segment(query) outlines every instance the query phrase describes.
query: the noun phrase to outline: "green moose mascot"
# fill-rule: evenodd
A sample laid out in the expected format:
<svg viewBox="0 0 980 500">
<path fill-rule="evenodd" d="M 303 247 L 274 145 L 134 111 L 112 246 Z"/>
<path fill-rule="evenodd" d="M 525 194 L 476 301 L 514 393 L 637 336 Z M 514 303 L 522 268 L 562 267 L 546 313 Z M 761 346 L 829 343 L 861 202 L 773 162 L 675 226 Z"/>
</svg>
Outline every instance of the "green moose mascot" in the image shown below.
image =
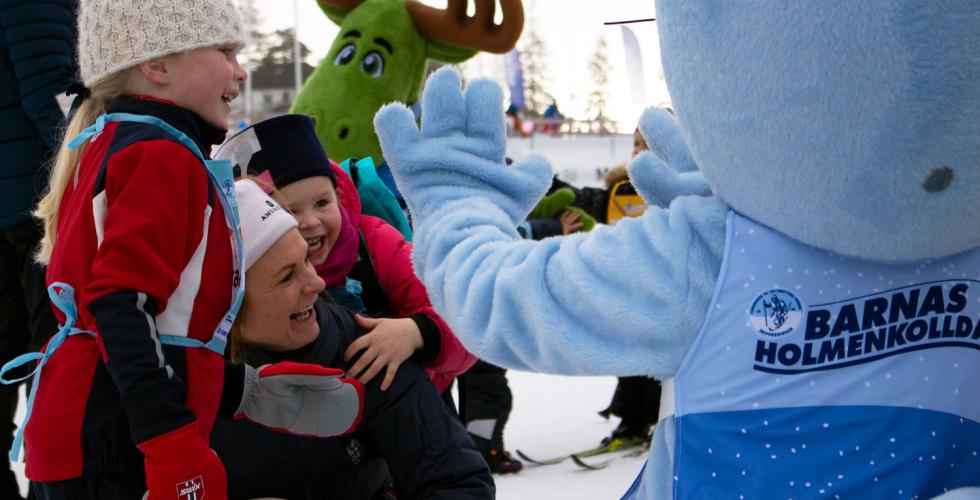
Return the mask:
<svg viewBox="0 0 980 500">
<path fill-rule="evenodd" d="M 371 120 L 383 104 L 398 101 L 411 106 L 418 101 L 428 59 L 449 63 L 459 63 L 482 51 L 504 53 L 513 48 L 523 28 L 523 10 L 520 0 L 501 0 L 503 20 L 499 25 L 494 23 L 494 0 L 477 0 L 474 16 L 466 15 L 467 0 L 450 0 L 446 9 L 436 9 L 411 0 L 319 0 L 318 4 L 329 19 L 341 28 L 323 61 L 305 84 L 292 106 L 291 112 L 314 116 L 319 140 L 331 158 L 341 160 L 352 157 L 373 157 L 379 165 L 384 159 Z"/>
</svg>

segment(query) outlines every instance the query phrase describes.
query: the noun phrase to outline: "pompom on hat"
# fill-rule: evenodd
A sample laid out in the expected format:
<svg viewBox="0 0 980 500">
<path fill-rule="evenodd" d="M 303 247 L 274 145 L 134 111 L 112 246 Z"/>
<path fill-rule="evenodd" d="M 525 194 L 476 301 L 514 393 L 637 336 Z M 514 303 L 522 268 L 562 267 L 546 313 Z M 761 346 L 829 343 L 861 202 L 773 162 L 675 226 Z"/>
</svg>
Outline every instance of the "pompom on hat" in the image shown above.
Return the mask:
<svg viewBox="0 0 980 500">
<path fill-rule="evenodd" d="M 254 181 L 243 179 L 235 182 L 244 248 L 244 270 L 247 271 L 258 260 L 287 232 L 298 225 L 296 219 L 271 198 Z"/>
<path fill-rule="evenodd" d="M 83 84 L 89 88 L 96 82 L 112 74 L 158 57 L 203 47 L 231 44 L 245 45 L 247 37 L 241 16 L 233 0 L 141 0 L 137 1 L 103 0 L 81 0 L 78 17 L 78 50 L 80 73 Z"/>
<path fill-rule="evenodd" d="M 226 141 L 214 155 L 215 159 L 229 159 L 237 171 L 236 176 L 252 175 L 272 182 L 277 189 L 309 177 L 322 176 L 330 178 L 334 185 L 337 185 L 336 176 L 327 156 L 316 134 L 313 120 L 308 116 L 296 114 L 287 114 L 259 122 L 241 131 Z"/>
</svg>

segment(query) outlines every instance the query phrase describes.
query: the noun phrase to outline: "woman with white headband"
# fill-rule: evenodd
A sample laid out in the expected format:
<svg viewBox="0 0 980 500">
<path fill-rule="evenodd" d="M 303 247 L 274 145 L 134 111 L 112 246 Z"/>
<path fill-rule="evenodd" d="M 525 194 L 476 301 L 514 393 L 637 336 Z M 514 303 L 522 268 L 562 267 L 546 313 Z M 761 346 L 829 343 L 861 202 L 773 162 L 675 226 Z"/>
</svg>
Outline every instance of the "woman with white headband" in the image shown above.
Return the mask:
<svg viewBox="0 0 980 500">
<path fill-rule="evenodd" d="M 356 498 L 373 495 L 381 485 L 369 477 L 375 470 L 364 456 L 379 456 L 387 462 L 398 498 L 421 498 L 441 494 L 448 498 L 493 498 L 494 484 L 488 469 L 459 421 L 444 402 L 422 366 L 412 358 L 401 365 L 390 387 L 383 392 L 380 387 L 383 377 L 376 377 L 364 386 L 365 411 L 354 440 L 306 438 L 275 432 L 250 422 L 218 420 L 211 443 L 226 465 L 229 481 L 229 497 L 278 496 L 288 498 Z M 250 179 L 236 182 L 243 235 L 246 288 L 243 304 L 230 337 L 230 349 L 235 361 L 257 366 L 283 362 L 315 363 L 327 367 L 348 369 L 357 360 L 344 361 L 344 351 L 361 333 L 348 309 L 319 296 L 325 285 L 308 259 L 309 246 L 298 230 L 296 220 Z"/>
</svg>

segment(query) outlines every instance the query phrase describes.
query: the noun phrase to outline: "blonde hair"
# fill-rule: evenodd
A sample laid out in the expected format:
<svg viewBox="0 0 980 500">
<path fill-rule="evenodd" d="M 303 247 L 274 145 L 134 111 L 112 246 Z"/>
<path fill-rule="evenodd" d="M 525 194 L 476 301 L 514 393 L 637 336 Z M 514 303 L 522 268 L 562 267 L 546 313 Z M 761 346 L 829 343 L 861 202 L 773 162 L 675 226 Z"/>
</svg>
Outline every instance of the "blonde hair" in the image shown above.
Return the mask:
<svg viewBox="0 0 980 500">
<path fill-rule="evenodd" d="M 43 221 L 44 231 L 35 259 L 42 264 L 48 264 L 56 239 L 59 211 L 64 193 L 70 181 L 74 176 L 85 145 L 73 150 L 68 147 L 69 142 L 86 128 L 93 124 L 98 117 L 107 111 L 110 103 L 113 99 L 127 93 L 131 87 L 135 68 L 129 68 L 110 75 L 93 84 L 89 96 L 80 105 L 65 128 L 62 143 L 52 162 L 47 192 L 39 202 L 34 214 Z"/>
<path fill-rule="evenodd" d="M 619 164 L 608 169 L 603 175 L 603 181 L 607 189 L 612 188 L 614 184 L 623 180 L 628 180 L 628 172 L 626 164 Z"/>
</svg>

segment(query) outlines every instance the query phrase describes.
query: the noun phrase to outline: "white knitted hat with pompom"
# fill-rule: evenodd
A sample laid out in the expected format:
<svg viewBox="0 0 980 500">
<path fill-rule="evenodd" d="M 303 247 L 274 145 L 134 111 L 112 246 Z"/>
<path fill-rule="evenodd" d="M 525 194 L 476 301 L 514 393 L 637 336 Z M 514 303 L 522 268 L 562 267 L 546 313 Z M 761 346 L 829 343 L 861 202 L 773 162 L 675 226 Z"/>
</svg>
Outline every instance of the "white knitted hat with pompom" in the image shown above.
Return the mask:
<svg viewBox="0 0 980 500">
<path fill-rule="evenodd" d="M 198 48 L 234 43 L 244 45 L 247 37 L 241 16 L 233 0 L 82 0 L 79 10 L 78 49 L 80 72 L 83 84 L 87 87 L 107 76 L 157 57 Z"/>
</svg>

